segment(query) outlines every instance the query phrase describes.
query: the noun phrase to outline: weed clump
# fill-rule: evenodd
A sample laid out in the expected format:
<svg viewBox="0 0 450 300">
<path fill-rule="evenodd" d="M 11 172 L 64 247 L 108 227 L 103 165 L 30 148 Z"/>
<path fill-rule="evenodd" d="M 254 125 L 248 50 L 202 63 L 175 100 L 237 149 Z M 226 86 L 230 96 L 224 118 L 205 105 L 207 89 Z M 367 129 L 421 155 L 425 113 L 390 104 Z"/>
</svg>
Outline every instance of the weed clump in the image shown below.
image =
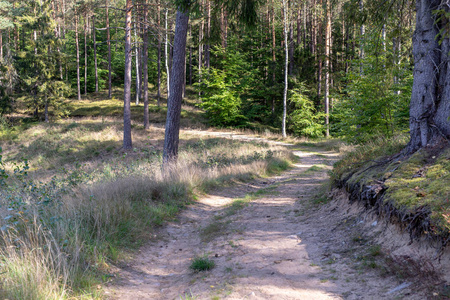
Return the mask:
<svg viewBox="0 0 450 300">
<path fill-rule="evenodd" d="M 198 256 L 193 259 L 191 264 L 189 268 L 194 271 L 198 272 L 202 271 L 206 271 L 210 270 L 215 267 L 215 262 L 207 257 L 208 256 Z"/>
</svg>

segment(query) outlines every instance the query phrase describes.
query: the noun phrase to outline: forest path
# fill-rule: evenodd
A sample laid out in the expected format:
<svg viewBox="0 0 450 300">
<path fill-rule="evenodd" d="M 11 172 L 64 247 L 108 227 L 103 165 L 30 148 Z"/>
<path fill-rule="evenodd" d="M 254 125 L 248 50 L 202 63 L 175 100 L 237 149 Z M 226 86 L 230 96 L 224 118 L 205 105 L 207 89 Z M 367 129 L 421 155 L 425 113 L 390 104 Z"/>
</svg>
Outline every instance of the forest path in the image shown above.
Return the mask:
<svg viewBox="0 0 450 300">
<path fill-rule="evenodd" d="M 300 158 L 292 169 L 270 178 L 260 178 L 248 183 L 243 183 L 220 189 L 202 198 L 182 212 L 176 222 L 171 222 L 155 233 L 155 238 L 142 248 L 134 260 L 117 271 L 117 279 L 104 289 L 107 299 L 319 299 L 395 299 L 407 295 L 408 300 L 416 298 L 396 277 L 382 275 L 364 260 L 356 262 L 363 243 L 357 228 L 362 221 L 342 212 L 338 202 L 319 206 L 314 203 L 317 193 L 328 180 L 327 172 L 338 158 L 336 153 L 323 151 L 307 152 L 293 149 L 294 154 Z M 203 272 L 195 272 L 189 269 L 193 257 L 205 255 L 215 262 L 215 269 Z M 217 136 L 269 141 L 253 137 L 228 133 L 205 132 L 205 136 Z M 246 206 L 229 206 L 237 199 L 242 199 L 247 195 L 253 195 Z"/>
</svg>

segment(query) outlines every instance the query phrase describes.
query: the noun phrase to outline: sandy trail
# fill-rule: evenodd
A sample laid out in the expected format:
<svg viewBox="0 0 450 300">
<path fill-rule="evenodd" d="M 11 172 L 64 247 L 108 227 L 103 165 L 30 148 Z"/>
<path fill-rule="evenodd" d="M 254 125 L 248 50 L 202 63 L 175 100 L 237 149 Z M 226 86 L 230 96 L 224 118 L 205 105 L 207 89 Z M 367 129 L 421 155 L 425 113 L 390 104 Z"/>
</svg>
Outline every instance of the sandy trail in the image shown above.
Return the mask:
<svg viewBox="0 0 450 300">
<path fill-rule="evenodd" d="M 337 203 L 331 203 L 319 208 L 311 202 L 328 177 L 327 172 L 337 157 L 336 153 L 321 151 L 317 153 L 294 151 L 300 161 L 290 170 L 278 176 L 258 179 L 252 182 L 221 189 L 201 199 L 181 213 L 177 221 L 169 224 L 155 233 L 155 239 L 142 248 L 136 258 L 126 266 L 118 270 L 117 279 L 104 289 L 108 299 L 286 299 L 398 299 L 403 297 L 421 299 L 406 288 L 393 290 L 404 282 L 392 276 L 381 276 L 379 271 L 354 262 L 358 251 L 357 226 L 361 221 L 342 213 Z M 214 260 L 216 267 L 210 271 L 196 273 L 189 269 L 192 258 L 199 255 L 205 255 Z M 227 214 L 227 205 L 236 199 L 255 192 L 259 195 L 242 209 L 232 214 Z M 216 228 L 211 237 L 205 234 L 205 228 Z M 230 137 L 222 132 L 222 137 Z M 211 137 L 215 133 L 207 132 Z"/>
</svg>

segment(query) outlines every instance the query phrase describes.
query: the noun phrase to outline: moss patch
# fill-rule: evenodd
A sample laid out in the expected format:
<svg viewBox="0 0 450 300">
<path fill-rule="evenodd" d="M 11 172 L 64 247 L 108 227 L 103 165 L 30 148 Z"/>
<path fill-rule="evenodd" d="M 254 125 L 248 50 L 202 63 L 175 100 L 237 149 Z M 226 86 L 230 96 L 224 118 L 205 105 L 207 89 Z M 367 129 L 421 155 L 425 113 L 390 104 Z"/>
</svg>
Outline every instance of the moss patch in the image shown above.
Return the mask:
<svg viewBox="0 0 450 300">
<path fill-rule="evenodd" d="M 350 194 L 351 200 L 362 201 L 367 207 L 375 208 L 377 212 L 386 216 L 399 223 L 409 231 L 412 239 L 425 235 L 441 241 L 443 247 L 448 243 L 447 239 L 450 235 L 450 148 L 448 143 L 442 143 L 434 147 L 422 149 L 408 157 L 399 154 L 392 153 L 396 147 L 390 147 L 386 150 L 386 142 L 377 147 L 371 146 L 369 150 L 366 146 L 360 147 L 366 150 L 367 157 L 361 155 L 365 152 L 359 149 L 354 153 L 348 154 L 343 161 L 337 163 L 333 175 L 335 184 L 345 188 Z M 385 155 L 376 157 L 377 152 Z"/>
</svg>

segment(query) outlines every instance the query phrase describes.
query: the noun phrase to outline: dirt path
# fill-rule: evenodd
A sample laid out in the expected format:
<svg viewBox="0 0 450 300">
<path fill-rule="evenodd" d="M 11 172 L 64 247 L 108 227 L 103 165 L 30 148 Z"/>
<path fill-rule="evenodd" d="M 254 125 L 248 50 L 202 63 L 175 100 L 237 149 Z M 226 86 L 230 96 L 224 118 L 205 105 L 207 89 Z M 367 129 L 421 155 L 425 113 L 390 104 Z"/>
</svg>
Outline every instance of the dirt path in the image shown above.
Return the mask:
<svg viewBox="0 0 450 300">
<path fill-rule="evenodd" d="M 314 202 L 321 201 L 314 197 L 327 179 L 327 172 L 337 157 L 335 153 L 327 152 L 312 153 L 295 151 L 300 160 L 292 169 L 276 177 L 261 179 L 220 190 L 202 199 L 181 213 L 177 222 L 170 223 L 158 232 L 154 241 L 142 248 L 135 260 L 118 271 L 117 280 L 105 290 L 108 299 L 295 299 L 397 299 L 403 296 L 412 299 L 421 297 L 412 293 L 408 282 L 403 282 L 392 276 L 382 276 L 381 271 L 372 265 L 371 255 L 376 256 L 376 248 L 372 249 L 360 235 L 357 226 L 365 220 L 341 212 L 337 202 L 318 207 Z M 196 273 L 189 269 L 192 259 L 203 254 L 215 262 L 216 267 L 210 271 Z M 230 208 L 230 203 L 249 194 L 253 195 L 249 204 L 240 208 Z"/>
</svg>

